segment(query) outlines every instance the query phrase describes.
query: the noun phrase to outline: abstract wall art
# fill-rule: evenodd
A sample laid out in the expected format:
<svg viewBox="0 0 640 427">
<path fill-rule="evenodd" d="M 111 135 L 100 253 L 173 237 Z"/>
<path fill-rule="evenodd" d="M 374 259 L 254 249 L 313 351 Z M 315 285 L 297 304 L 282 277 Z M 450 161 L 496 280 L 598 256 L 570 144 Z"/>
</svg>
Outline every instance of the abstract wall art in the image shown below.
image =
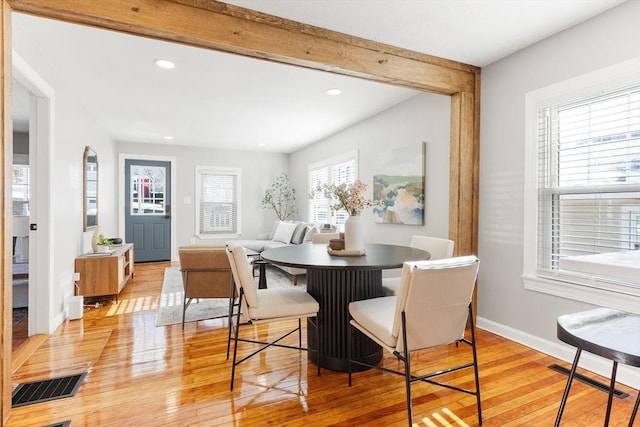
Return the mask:
<svg viewBox="0 0 640 427">
<path fill-rule="evenodd" d="M 385 155 L 386 161 L 380 166 L 381 172 L 374 175 L 373 198 L 380 201 L 380 205 L 372 208 L 376 223 L 413 225 L 424 225 L 425 217 L 425 191 L 424 187 L 425 175 L 425 159 L 426 143 L 393 149 Z"/>
</svg>

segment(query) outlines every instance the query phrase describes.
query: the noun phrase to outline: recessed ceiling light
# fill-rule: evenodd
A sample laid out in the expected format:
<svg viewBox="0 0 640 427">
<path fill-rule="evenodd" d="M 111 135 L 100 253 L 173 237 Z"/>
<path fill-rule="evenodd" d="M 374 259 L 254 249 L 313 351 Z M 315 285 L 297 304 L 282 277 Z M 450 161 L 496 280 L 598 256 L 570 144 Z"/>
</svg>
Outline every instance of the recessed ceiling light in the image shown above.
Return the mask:
<svg viewBox="0 0 640 427">
<path fill-rule="evenodd" d="M 263 142 L 259 142 L 261 143 L 258 143 L 258 146 L 262 147 L 267 145 Z"/>
<path fill-rule="evenodd" d="M 341 90 L 337 88 L 335 88 L 327 90 L 327 94 L 332 95 L 337 95 L 341 94 L 342 91 Z"/>
<path fill-rule="evenodd" d="M 165 59 L 156 59 L 155 62 L 156 65 L 162 68 L 168 69 L 172 69 L 176 66 L 175 65 L 172 61 Z"/>
<path fill-rule="evenodd" d="M 173 136 L 167 135 L 163 137 L 163 139 L 168 140 L 172 140 L 174 139 Z"/>
</svg>

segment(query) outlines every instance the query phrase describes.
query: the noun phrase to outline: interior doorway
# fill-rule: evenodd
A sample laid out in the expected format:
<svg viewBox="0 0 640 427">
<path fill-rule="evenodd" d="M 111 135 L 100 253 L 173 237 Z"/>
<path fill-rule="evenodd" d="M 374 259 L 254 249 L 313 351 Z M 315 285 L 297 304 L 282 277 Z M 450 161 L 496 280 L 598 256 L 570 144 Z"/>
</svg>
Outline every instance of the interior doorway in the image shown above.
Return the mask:
<svg viewBox="0 0 640 427">
<path fill-rule="evenodd" d="M 28 281 L 26 288 L 21 294 L 13 293 L 20 301 L 15 301 L 20 305 L 26 305 L 28 314 L 19 325 L 26 329 L 27 337 L 37 334 L 50 334 L 52 324 L 50 304 L 51 299 L 50 278 L 51 252 L 50 248 L 51 234 L 49 200 L 51 176 L 50 153 L 53 148 L 52 124 L 53 120 L 53 91 L 35 71 L 25 63 L 20 56 L 13 52 L 13 85 L 21 85 L 25 90 L 23 94 L 23 104 L 13 103 L 12 120 L 16 129 L 26 129 L 26 142 L 21 143 L 28 146 L 28 206 L 24 208 L 24 201 L 14 204 L 15 209 L 21 208 L 18 222 L 14 221 L 13 231 L 22 233 L 22 245 L 16 244 L 16 265 L 21 265 L 20 274 L 26 274 Z M 5 194 L 5 200 L 13 200 L 13 194 Z"/>
<path fill-rule="evenodd" d="M 13 79 L 12 86 L 13 155 L 12 165 L 12 254 L 12 350 L 16 350 L 28 337 L 29 291 L 29 247 L 30 201 L 32 190 L 30 183 L 32 174 L 30 166 L 29 133 L 29 122 L 31 98 L 32 94 L 25 87 Z"/>
</svg>

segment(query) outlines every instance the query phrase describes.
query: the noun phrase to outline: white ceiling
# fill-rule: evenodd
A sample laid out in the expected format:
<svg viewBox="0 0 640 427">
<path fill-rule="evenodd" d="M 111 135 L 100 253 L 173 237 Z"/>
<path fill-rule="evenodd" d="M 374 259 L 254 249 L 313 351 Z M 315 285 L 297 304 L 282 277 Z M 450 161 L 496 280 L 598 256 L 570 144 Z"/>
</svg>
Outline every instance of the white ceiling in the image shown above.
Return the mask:
<svg viewBox="0 0 640 427">
<path fill-rule="evenodd" d="M 78 103 L 109 136 L 118 141 L 139 142 L 290 152 L 324 138 L 415 95 L 415 91 L 331 74 L 74 25 L 14 13 L 14 50 L 29 64 L 31 57 L 45 68 L 40 74 L 56 76 L 58 90 L 72 92 Z M 249 0 L 230 0 L 229 3 L 313 25 L 473 65 L 484 66 L 619 4 L 625 0 Z M 23 128 L 29 113 L 24 94 L 17 90 L 14 94 L 14 122 L 17 129 Z M 156 58 L 169 58 L 177 64 L 173 70 L 163 70 L 152 64 Z M 326 90 L 335 86 L 344 90 L 341 96 L 327 96 Z M 162 138 L 166 135 L 174 136 L 171 141 Z"/>
</svg>

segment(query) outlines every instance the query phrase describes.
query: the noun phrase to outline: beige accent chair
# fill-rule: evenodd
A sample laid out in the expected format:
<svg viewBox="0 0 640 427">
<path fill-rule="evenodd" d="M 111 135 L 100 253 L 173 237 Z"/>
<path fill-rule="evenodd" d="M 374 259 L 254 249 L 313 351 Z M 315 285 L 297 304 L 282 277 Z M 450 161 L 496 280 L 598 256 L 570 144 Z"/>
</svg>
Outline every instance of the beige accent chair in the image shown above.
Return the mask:
<svg viewBox="0 0 640 427">
<path fill-rule="evenodd" d="M 306 318 L 313 322 L 317 328 L 317 317 L 319 306 L 316 300 L 304 289 L 291 287 L 285 288 L 257 289 L 252 274 L 252 270 L 244 246 L 228 244 L 226 250 L 229 262 L 231 266 L 238 297 L 234 301 L 229 316 L 229 330 L 227 350 L 227 358 L 229 357 L 230 345 L 232 338 L 234 342 L 230 388 L 233 392 L 236 367 L 253 356 L 271 346 L 300 350 L 308 350 L 302 347 L 302 334 L 301 319 Z M 297 319 L 297 327 L 269 343 L 251 338 L 240 338 L 240 327 L 245 323 L 254 324 L 286 320 Z M 260 348 L 238 360 L 238 342 L 247 342 L 260 345 Z M 284 345 L 281 340 L 298 331 L 298 346 Z M 316 333 L 316 351 L 319 352 L 320 344 Z M 320 366 L 318 362 L 316 374 L 320 375 Z M 244 320 L 240 317 L 242 312 Z"/>
<path fill-rule="evenodd" d="M 452 240 L 427 236 L 415 235 L 411 238 L 410 247 L 427 251 L 431 255 L 430 260 L 436 260 L 450 258 L 453 256 L 454 248 L 454 241 Z M 400 284 L 400 277 L 391 277 L 382 279 L 383 296 L 391 296 L 397 294 Z"/>
<path fill-rule="evenodd" d="M 399 295 L 357 301 L 349 304 L 350 321 L 348 334 L 349 382 L 351 387 L 353 364 L 374 368 L 404 376 L 407 402 L 408 426 L 412 426 L 411 382 L 422 381 L 476 396 L 479 425 L 482 425 L 481 404 L 474 322 L 471 303 L 480 261 L 473 255 L 432 261 L 404 262 Z M 353 327 L 393 354 L 403 363 L 403 372 L 381 366 L 373 365 L 351 359 Z M 411 372 L 411 354 L 425 349 L 456 344 L 449 351 L 450 357 L 434 361 L 425 354 L 413 359 L 431 365 L 437 361 L 438 371 L 414 376 Z M 475 389 L 467 389 L 449 384 L 447 379 L 435 380 L 439 376 L 472 367 L 475 378 Z M 458 348 L 458 343 L 467 343 L 471 348 L 471 357 L 465 355 L 462 349 Z M 469 326 L 469 338 L 465 337 L 465 329 Z M 471 361 L 460 364 L 467 356 Z"/>
<path fill-rule="evenodd" d="M 229 298 L 229 311 L 231 311 L 232 298 L 235 294 L 232 273 L 228 258 L 224 247 L 218 247 L 199 245 L 180 246 L 178 249 L 184 292 L 182 326 L 184 328 L 186 312 L 193 299 L 208 298 Z"/>
</svg>

